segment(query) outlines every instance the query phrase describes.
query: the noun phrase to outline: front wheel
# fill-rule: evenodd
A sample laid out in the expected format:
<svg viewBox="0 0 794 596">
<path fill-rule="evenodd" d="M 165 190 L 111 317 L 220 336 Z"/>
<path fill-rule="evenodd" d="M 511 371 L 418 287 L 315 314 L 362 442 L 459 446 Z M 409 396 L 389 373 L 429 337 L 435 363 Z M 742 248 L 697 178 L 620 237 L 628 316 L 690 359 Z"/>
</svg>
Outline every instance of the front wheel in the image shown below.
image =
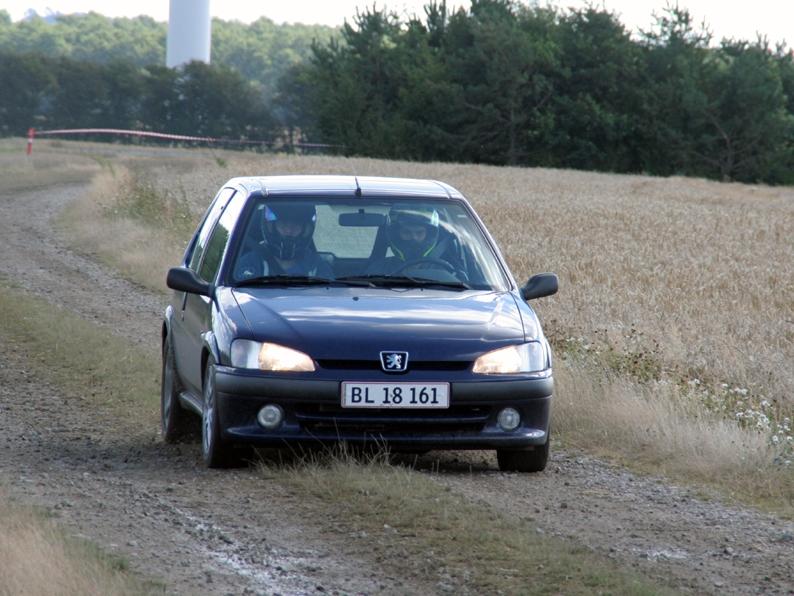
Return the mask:
<svg viewBox="0 0 794 596">
<path fill-rule="evenodd" d="M 203 386 L 202 440 L 202 455 L 207 468 L 225 468 L 240 465 L 241 461 L 237 453 L 232 446 L 224 443 L 221 438 L 220 423 L 218 414 L 217 397 L 215 386 L 215 366 L 211 362 L 206 365 Z"/>
<path fill-rule="evenodd" d="M 179 394 L 180 388 L 175 367 L 175 360 L 173 348 L 169 336 L 164 341 L 163 350 L 161 384 L 161 432 L 165 443 L 174 443 L 190 435 L 193 428 L 191 416 L 188 412 L 184 410 L 179 402 Z"/>
<path fill-rule="evenodd" d="M 500 471 L 507 472 L 533 473 L 543 471 L 547 464 L 549 453 L 549 437 L 545 443 L 527 450 L 519 450 L 497 449 L 497 459 Z"/>
</svg>

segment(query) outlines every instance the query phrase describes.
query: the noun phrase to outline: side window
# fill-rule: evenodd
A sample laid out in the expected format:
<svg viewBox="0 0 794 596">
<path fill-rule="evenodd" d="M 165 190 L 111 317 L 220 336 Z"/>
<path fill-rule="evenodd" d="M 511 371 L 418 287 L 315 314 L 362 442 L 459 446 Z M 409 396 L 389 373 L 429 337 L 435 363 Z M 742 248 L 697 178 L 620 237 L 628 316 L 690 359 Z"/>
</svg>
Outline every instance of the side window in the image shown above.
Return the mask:
<svg viewBox="0 0 794 596">
<path fill-rule="evenodd" d="M 214 281 L 220 267 L 225 250 L 246 198 L 243 193 L 238 193 L 230 202 L 228 206 L 223 212 L 217 224 L 211 234 L 204 250 L 204 257 L 199 267 L 198 274 L 203 280 Z"/>
<path fill-rule="evenodd" d="M 213 228 L 230 197 L 234 194 L 235 190 L 230 188 L 224 188 L 218 195 L 211 207 L 198 234 L 198 236 L 190 258 L 189 265 L 190 269 L 198 272 L 198 266 L 204 253 L 208 239 Z"/>
</svg>

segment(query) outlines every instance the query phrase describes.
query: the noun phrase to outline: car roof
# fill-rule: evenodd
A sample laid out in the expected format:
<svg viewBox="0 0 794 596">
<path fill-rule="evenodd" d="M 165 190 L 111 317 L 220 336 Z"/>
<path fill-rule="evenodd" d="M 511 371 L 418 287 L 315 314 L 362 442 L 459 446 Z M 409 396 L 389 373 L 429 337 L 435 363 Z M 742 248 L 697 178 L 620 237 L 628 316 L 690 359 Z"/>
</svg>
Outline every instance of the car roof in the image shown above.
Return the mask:
<svg viewBox="0 0 794 596">
<path fill-rule="evenodd" d="M 281 176 L 241 177 L 231 179 L 226 186 L 240 186 L 246 189 L 249 194 L 258 192 L 268 196 L 275 195 L 333 195 L 338 196 L 365 197 L 380 196 L 423 197 L 463 199 L 463 194 L 448 184 L 433 180 L 362 176 L 318 175 L 286 175 Z"/>
</svg>

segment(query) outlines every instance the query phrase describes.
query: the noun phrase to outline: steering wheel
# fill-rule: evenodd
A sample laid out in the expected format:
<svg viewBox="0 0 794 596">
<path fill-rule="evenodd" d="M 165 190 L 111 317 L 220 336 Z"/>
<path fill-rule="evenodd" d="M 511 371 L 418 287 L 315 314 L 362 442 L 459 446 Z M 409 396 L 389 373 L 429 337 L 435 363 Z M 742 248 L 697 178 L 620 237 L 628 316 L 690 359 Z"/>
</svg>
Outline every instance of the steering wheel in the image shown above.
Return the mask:
<svg viewBox="0 0 794 596">
<path fill-rule="evenodd" d="M 395 275 L 401 273 L 407 269 L 417 265 L 424 264 L 436 265 L 448 272 L 456 276 L 461 273 L 456 267 L 447 261 L 439 258 L 425 257 L 427 258 L 420 258 L 407 261 L 391 273 L 391 275 Z"/>
</svg>

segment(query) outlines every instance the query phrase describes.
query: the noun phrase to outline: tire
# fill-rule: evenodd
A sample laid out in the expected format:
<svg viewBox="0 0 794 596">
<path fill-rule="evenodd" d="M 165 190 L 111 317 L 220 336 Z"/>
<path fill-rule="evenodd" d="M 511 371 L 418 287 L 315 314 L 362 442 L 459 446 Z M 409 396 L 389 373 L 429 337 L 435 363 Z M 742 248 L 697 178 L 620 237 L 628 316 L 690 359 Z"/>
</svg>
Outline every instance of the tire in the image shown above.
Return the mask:
<svg viewBox="0 0 794 596">
<path fill-rule="evenodd" d="M 209 468 L 225 468 L 239 466 L 242 462 L 239 451 L 222 441 L 217 406 L 217 394 L 215 388 L 215 365 L 210 361 L 206 367 L 204 375 L 203 390 L 202 439 L 202 454 L 205 464 Z"/>
<path fill-rule="evenodd" d="M 180 387 L 176 370 L 174 352 L 169 338 L 167 337 L 164 342 L 163 349 L 161 383 L 161 431 L 164 442 L 169 443 L 175 443 L 191 435 L 195 427 L 194 417 L 181 406 L 179 399 Z"/>
<path fill-rule="evenodd" d="M 497 450 L 497 458 L 500 471 L 507 472 L 534 473 L 543 471 L 546 467 L 549 454 L 549 440 L 547 437 L 547 441 L 543 444 L 527 450 L 515 450 L 501 449 Z"/>
</svg>

